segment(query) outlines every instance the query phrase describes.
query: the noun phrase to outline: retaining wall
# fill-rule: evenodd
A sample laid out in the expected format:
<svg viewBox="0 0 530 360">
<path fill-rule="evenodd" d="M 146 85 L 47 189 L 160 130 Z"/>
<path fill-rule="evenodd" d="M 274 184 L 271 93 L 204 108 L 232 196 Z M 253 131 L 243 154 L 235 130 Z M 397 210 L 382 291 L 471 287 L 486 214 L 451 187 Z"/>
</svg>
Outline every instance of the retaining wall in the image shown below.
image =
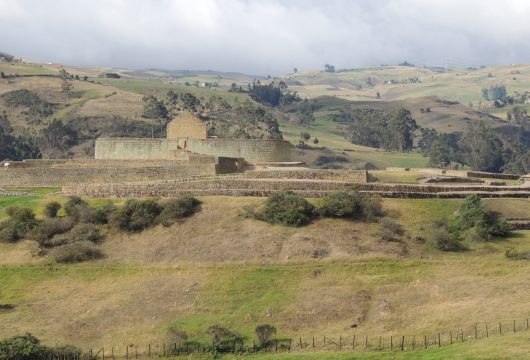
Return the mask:
<svg viewBox="0 0 530 360">
<path fill-rule="evenodd" d="M 211 180 L 175 181 L 113 184 L 81 184 L 63 187 L 63 192 L 67 194 L 94 197 L 112 197 L 116 198 L 135 197 L 170 197 L 186 194 L 203 195 L 265 196 L 273 192 L 283 190 L 291 190 L 317 197 L 335 191 L 344 191 L 351 190 L 353 185 L 357 191 L 375 194 L 385 197 L 404 198 L 462 198 L 471 193 L 476 193 L 483 197 L 517 197 L 526 198 L 530 197 L 530 189 L 518 187 L 472 186 L 438 186 L 374 184 L 366 183 L 353 184 L 349 182 L 337 181 L 317 180 L 245 179 L 223 178 Z"/>
<path fill-rule="evenodd" d="M 160 138 L 154 138 L 150 139 L 146 138 L 100 138 L 96 140 L 95 147 L 95 159 L 126 159 L 133 160 L 156 159 L 170 159 L 172 151 L 177 151 L 177 141 Z"/>
<path fill-rule="evenodd" d="M 243 158 L 247 161 L 252 163 L 269 162 L 287 162 L 291 160 L 292 145 L 286 141 L 280 140 L 240 140 L 218 139 L 209 139 L 205 140 L 197 139 L 186 139 L 186 150 L 196 153 L 203 154 L 227 157 L 239 158 Z"/>
<path fill-rule="evenodd" d="M 167 180 L 205 176 L 211 176 L 216 174 L 216 162 L 205 163 L 200 164 L 176 163 L 171 166 L 158 166 L 112 167 L 108 166 L 104 167 L 99 166 L 89 167 L 70 167 L 66 166 L 60 167 L 44 167 L 4 169 L 0 169 L 0 186 L 60 186 L 81 183 L 111 183 L 129 181 Z"/>
<path fill-rule="evenodd" d="M 245 178 L 254 179 L 299 179 L 322 180 L 332 180 L 359 183 L 364 183 L 368 182 L 368 172 L 364 170 L 340 170 L 306 169 L 279 169 L 275 170 L 265 170 L 247 171 L 243 174 Z"/>
</svg>

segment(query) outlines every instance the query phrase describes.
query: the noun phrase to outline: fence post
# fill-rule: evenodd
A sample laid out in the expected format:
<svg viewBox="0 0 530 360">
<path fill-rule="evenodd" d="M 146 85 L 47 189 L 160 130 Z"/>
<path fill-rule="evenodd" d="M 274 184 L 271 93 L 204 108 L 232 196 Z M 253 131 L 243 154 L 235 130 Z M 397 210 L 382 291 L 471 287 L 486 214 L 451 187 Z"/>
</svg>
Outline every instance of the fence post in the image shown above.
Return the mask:
<svg viewBox="0 0 530 360">
<path fill-rule="evenodd" d="M 427 349 L 427 337 L 428 336 L 424 335 L 424 348 Z"/>
<path fill-rule="evenodd" d="M 148 356 L 151 357 L 151 345 L 149 342 L 148 347 Z"/>
<path fill-rule="evenodd" d="M 412 346 L 412 350 L 415 350 L 415 334 L 413 337 Z"/>
<path fill-rule="evenodd" d="M 166 355 L 166 352 L 165 343 L 163 345 L 163 357 L 167 356 Z"/>
<path fill-rule="evenodd" d="M 404 348 L 404 336 L 402 336 L 401 343 L 401 349 L 403 352 Z"/>
<path fill-rule="evenodd" d="M 529 328 L 529 320 L 527 317 L 526 322 L 526 330 L 530 329 Z"/>
<path fill-rule="evenodd" d="M 302 345 L 302 340 L 300 336 L 299 341 L 300 348 L 301 350 L 303 346 Z"/>
<path fill-rule="evenodd" d="M 289 339 L 289 346 L 288 350 L 290 353 L 291 349 L 292 339 Z"/>
<path fill-rule="evenodd" d="M 312 341 L 312 346 L 314 349 L 315 345 L 315 339 L 313 336 Z"/>
<path fill-rule="evenodd" d="M 339 340 L 339 350 L 343 349 L 342 348 L 342 338 L 340 335 Z"/>
<path fill-rule="evenodd" d="M 450 331 L 450 344 L 454 343 L 453 342 L 452 337 L 452 331 Z"/>
<path fill-rule="evenodd" d="M 128 345 L 126 345 L 126 360 L 128 359 Z"/>
<path fill-rule="evenodd" d="M 390 336 L 390 349 L 392 352 L 393 348 L 393 338 L 394 337 Z"/>
<path fill-rule="evenodd" d="M 354 334 L 352 342 L 352 350 L 356 349 L 355 348 L 355 345 L 356 335 Z"/>
<path fill-rule="evenodd" d="M 381 352 L 382 348 L 382 338 L 383 337 L 379 336 L 379 349 Z"/>
<path fill-rule="evenodd" d="M 256 344 L 254 339 L 253 342 L 253 351 L 256 352 Z"/>
<path fill-rule="evenodd" d="M 461 328 L 461 342 L 465 341 L 464 340 L 463 328 L 462 330 Z"/>
<path fill-rule="evenodd" d="M 486 336 L 489 337 L 489 332 L 487 322 L 485 326 L 486 328 Z"/>
<path fill-rule="evenodd" d="M 441 345 L 441 340 L 440 333 L 438 333 L 438 342 L 439 348 Z"/>
<path fill-rule="evenodd" d="M 514 320 L 513 323 L 513 331 L 515 334 L 516 330 L 516 320 Z"/>
<path fill-rule="evenodd" d="M 103 347 L 102 350 L 102 360 L 105 360 L 105 352 Z"/>
<path fill-rule="evenodd" d="M 475 339 L 478 339 L 478 334 L 477 327 L 475 324 Z"/>
<path fill-rule="evenodd" d="M 368 336 L 366 336 L 365 341 L 365 349 L 369 348 L 368 347 Z"/>
<path fill-rule="evenodd" d="M 186 343 L 186 353 L 189 354 L 189 343 Z"/>
<path fill-rule="evenodd" d="M 135 358 L 137 359 L 138 358 L 137 347 L 136 345 L 134 346 L 135 350 Z"/>
<path fill-rule="evenodd" d="M 500 322 L 499 323 L 499 332 L 502 336 L 502 326 Z"/>
<path fill-rule="evenodd" d="M 115 360 L 114 347 L 111 348 L 112 359 Z"/>
<path fill-rule="evenodd" d="M 275 339 L 275 351 L 279 350 L 278 349 L 278 341 L 279 340 Z"/>
</svg>

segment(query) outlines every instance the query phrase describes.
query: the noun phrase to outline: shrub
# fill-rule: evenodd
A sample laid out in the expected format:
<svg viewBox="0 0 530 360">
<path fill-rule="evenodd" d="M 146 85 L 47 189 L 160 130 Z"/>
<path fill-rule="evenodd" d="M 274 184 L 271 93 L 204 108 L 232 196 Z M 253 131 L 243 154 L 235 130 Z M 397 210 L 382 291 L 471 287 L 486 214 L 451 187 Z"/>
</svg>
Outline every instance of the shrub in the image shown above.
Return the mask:
<svg viewBox="0 0 530 360">
<path fill-rule="evenodd" d="M 21 336 L 14 336 L 0 341 L 0 360 L 30 360 L 34 359 L 61 358 L 80 358 L 81 350 L 73 346 L 64 346 L 51 348 L 41 345 L 39 339 L 28 333 Z"/>
<path fill-rule="evenodd" d="M 380 219 L 381 228 L 378 229 L 377 234 L 382 240 L 389 242 L 395 242 L 400 241 L 400 237 L 403 233 L 402 226 L 393 219 L 388 217 L 383 217 L 385 218 Z"/>
<path fill-rule="evenodd" d="M 101 225 L 103 224 L 107 224 L 109 221 L 110 217 L 113 212 L 117 210 L 117 208 L 113 205 L 104 205 L 106 206 L 99 207 L 94 210 L 93 219 L 92 223 Z"/>
<path fill-rule="evenodd" d="M 0 224 L 0 241 L 9 242 L 15 242 L 23 238 L 34 228 L 38 225 L 38 223 L 32 210 L 27 208 L 11 207 L 6 209 L 6 212 L 10 218 Z"/>
<path fill-rule="evenodd" d="M 44 212 L 45 216 L 49 218 L 54 218 L 56 217 L 58 212 L 62 206 L 61 205 L 59 202 L 50 202 L 45 205 Z"/>
<path fill-rule="evenodd" d="M 260 215 L 263 220 L 271 224 L 279 224 L 287 226 L 301 226 L 309 223 L 314 213 L 314 206 L 311 204 L 304 198 L 290 191 L 280 191 L 269 196 Z"/>
<path fill-rule="evenodd" d="M 430 233 L 430 240 L 438 250 L 445 251 L 458 251 L 463 249 L 462 245 L 459 238 L 452 232 L 451 232 L 447 226 L 433 226 Z"/>
<path fill-rule="evenodd" d="M 376 196 L 366 196 L 362 198 L 361 206 L 361 210 L 364 217 L 368 222 L 375 222 L 383 213 L 381 199 Z"/>
<path fill-rule="evenodd" d="M 63 234 L 71 230 L 75 222 L 72 218 L 66 217 L 62 218 L 49 218 L 42 222 L 27 235 L 34 240 L 39 242 L 42 246 L 52 246 L 49 242 L 54 236 L 59 234 Z"/>
<path fill-rule="evenodd" d="M 179 219 L 193 215 L 198 209 L 201 203 L 199 200 L 193 197 L 184 197 L 177 199 L 172 199 L 167 201 L 163 204 L 163 208 L 158 217 L 157 222 L 165 226 L 169 226 Z"/>
<path fill-rule="evenodd" d="M 41 345 L 39 340 L 35 337 L 28 333 L 21 336 L 14 336 L 0 341 L 0 360 L 11 360 L 15 359 L 26 360 L 37 358 L 47 353 L 47 349 Z"/>
<path fill-rule="evenodd" d="M 141 231 L 155 224 L 157 218 L 160 214 L 162 210 L 161 206 L 157 204 L 154 200 L 143 200 L 129 199 L 123 206 L 112 213 L 110 222 L 120 229 L 126 231 L 132 232 Z"/>
<path fill-rule="evenodd" d="M 79 197 L 75 196 L 70 196 L 64 207 L 65 213 L 69 216 L 73 217 L 77 217 L 77 212 L 79 207 L 82 206 L 88 206 L 88 203 Z"/>
<path fill-rule="evenodd" d="M 207 334 L 212 337 L 212 341 L 215 345 L 217 351 L 231 351 L 234 341 L 239 341 L 244 338 L 238 333 L 220 325 L 211 325 L 207 330 Z"/>
<path fill-rule="evenodd" d="M 98 228 L 94 224 L 86 223 L 82 223 L 76 225 L 68 232 L 53 237 L 48 243 L 52 246 L 58 246 L 63 245 L 68 243 L 85 242 L 90 242 L 97 243 L 103 238 Z"/>
<path fill-rule="evenodd" d="M 74 263 L 81 262 L 89 260 L 102 258 L 103 256 L 102 252 L 90 241 L 82 241 L 78 242 L 64 245 L 56 249 L 55 256 L 55 260 L 59 263 Z"/>
<path fill-rule="evenodd" d="M 505 257 L 510 259 L 519 260 L 530 260 L 530 251 L 518 251 L 513 248 L 508 248 L 505 252 Z"/>
<path fill-rule="evenodd" d="M 319 208 L 319 211 L 322 215 L 332 217 L 340 217 L 353 218 L 361 215 L 361 210 L 362 198 L 357 193 L 351 192 L 334 192 L 324 197 L 322 203 Z"/>
<path fill-rule="evenodd" d="M 255 332 L 259 342 L 261 348 L 265 348 L 268 345 L 272 335 L 276 334 L 276 329 L 274 326 L 267 324 L 263 324 L 265 325 L 260 325 L 255 328 Z"/>
</svg>

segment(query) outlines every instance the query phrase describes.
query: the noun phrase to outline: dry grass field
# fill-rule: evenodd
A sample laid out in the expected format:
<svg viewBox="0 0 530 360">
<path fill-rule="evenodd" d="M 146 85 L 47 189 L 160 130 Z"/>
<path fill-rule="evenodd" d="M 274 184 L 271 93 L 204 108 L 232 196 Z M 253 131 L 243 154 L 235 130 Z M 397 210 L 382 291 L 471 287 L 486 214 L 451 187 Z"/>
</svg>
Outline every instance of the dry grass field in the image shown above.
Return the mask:
<svg viewBox="0 0 530 360">
<path fill-rule="evenodd" d="M 520 250 L 530 250 L 530 231 L 517 231 L 510 239 L 470 244 L 470 250 L 459 253 L 441 253 L 411 239 L 415 234 L 428 238 L 430 221 L 452 214 L 461 200 L 383 200 L 387 214 L 400 222 L 407 231 L 400 242 L 388 243 L 380 240 L 376 234 L 379 225 L 336 219 L 320 219 L 305 227 L 295 229 L 269 225 L 243 216 L 247 207 L 261 204 L 262 198 L 204 197 L 201 212 L 171 227 L 158 226 L 139 234 L 108 233 L 101 247 L 107 257 L 102 260 L 74 265 L 57 265 L 49 258 L 37 256 L 36 245 L 27 240 L 15 245 L 3 244 L 0 248 L 0 303 L 14 304 L 16 309 L 1 313 L 0 337 L 28 331 L 49 342 L 58 343 L 70 342 L 86 347 L 108 346 L 129 343 L 142 346 L 149 342 L 174 341 L 172 329 L 184 330 L 192 340 L 209 342 L 205 330 L 211 325 L 219 323 L 230 327 L 251 338 L 256 324 L 270 323 L 276 326 L 281 337 L 340 336 L 351 337 L 353 333 L 386 336 L 404 334 L 410 335 L 464 328 L 477 324 L 530 317 L 527 303 L 529 262 L 506 259 L 503 253 L 508 246 Z M 529 218 L 530 201 L 523 199 L 490 199 L 485 201 L 486 206 L 512 218 Z M 51 198 L 65 201 L 59 197 L 41 195 L 39 199 L 27 204 L 35 207 Z"/>
</svg>

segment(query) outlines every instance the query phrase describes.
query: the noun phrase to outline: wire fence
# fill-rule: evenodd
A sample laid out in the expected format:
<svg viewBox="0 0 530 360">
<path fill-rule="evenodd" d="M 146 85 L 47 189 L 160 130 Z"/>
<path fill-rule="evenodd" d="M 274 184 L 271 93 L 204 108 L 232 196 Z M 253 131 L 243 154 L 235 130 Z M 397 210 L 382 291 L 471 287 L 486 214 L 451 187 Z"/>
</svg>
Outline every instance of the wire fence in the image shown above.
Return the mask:
<svg viewBox="0 0 530 360">
<path fill-rule="evenodd" d="M 332 337 L 324 336 L 289 338 L 274 338 L 261 345 L 257 340 L 248 341 L 240 339 L 207 344 L 193 341 L 177 343 L 149 343 L 145 345 L 130 344 L 121 346 L 102 347 L 96 349 L 92 348 L 83 353 L 58 353 L 39 356 L 34 360 L 110 360 L 123 359 L 127 360 L 152 358 L 171 357 L 196 354 L 219 353 L 247 354 L 261 352 L 347 351 L 403 351 L 426 350 L 468 341 L 472 341 L 497 336 L 505 336 L 529 330 L 529 318 L 522 320 L 508 320 L 476 324 L 446 331 L 419 335 L 368 335 L 354 334 L 350 336 L 340 336 Z"/>
</svg>

